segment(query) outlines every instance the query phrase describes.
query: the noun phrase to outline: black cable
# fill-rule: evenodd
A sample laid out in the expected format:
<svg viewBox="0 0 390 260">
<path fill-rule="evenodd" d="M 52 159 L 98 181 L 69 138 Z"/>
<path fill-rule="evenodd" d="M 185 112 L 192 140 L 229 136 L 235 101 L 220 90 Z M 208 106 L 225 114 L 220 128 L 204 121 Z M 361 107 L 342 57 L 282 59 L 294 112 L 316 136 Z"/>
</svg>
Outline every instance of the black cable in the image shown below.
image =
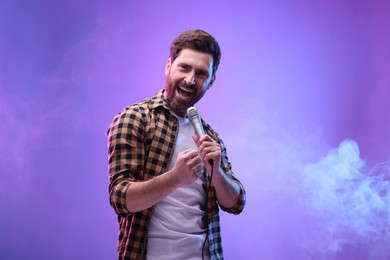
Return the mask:
<svg viewBox="0 0 390 260">
<path fill-rule="evenodd" d="M 208 239 L 209 231 L 208 214 L 208 194 L 211 190 L 211 185 L 213 174 L 213 161 L 210 159 L 209 161 L 212 167 L 211 166 L 211 170 L 210 181 L 209 181 L 206 193 L 206 207 L 207 227 L 207 231 L 205 239 L 203 243 L 202 250 L 202 260 L 204 260 L 204 251 L 207 239 Z"/>
</svg>

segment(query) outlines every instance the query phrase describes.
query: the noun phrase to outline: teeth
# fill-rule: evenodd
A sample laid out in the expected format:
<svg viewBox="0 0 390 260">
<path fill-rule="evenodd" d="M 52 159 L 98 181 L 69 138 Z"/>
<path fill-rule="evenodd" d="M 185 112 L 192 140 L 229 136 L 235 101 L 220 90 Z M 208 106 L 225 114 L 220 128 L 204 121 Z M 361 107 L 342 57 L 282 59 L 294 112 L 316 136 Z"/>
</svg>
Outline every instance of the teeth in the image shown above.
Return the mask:
<svg viewBox="0 0 390 260">
<path fill-rule="evenodd" d="M 177 90 L 179 94 L 180 95 L 186 97 L 191 97 L 193 94 L 193 92 L 185 90 L 185 89 L 179 87 L 178 89 L 177 87 Z"/>
<path fill-rule="evenodd" d="M 184 88 L 180 88 L 183 90 L 189 92 L 193 92 L 190 90 L 188 90 Z"/>
<path fill-rule="evenodd" d="M 185 88 L 180 88 L 180 90 L 181 90 L 188 93 L 192 94 L 193 92 L 191 90 L 183 89 Z"/>
</svg>

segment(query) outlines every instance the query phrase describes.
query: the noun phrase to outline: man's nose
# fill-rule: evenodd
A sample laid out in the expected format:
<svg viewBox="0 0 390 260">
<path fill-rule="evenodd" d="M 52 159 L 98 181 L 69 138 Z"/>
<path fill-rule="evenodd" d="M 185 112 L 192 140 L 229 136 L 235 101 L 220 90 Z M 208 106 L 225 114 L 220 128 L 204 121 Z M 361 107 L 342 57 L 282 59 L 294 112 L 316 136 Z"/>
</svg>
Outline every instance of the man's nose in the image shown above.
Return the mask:
<svg viewBox="0 0 390 260">
<path fill-rule="evenodd" d="M 185 81 L 187 85 L 195 85 L 195 75 L 194 73 L 190 73 L 186 76 Z"/>
</svg>

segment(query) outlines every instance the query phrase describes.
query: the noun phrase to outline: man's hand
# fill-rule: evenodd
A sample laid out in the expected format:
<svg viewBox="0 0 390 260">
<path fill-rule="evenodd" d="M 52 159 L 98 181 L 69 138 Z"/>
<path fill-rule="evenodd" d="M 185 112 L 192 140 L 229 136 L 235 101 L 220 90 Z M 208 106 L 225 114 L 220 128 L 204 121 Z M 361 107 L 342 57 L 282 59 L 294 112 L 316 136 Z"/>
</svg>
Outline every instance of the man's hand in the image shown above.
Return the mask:
<svg viewBox="0 0 390 260">
<path fill-rule="evenodd" d="M 174 166 L 171 173 L 175 176 L 174 179 L 178 188 L 185 185 L 191 184 L 197 180 L 202 174 L 203 170 L 203 162 L 201 157 L 198 151 L 190 149 L 185 150 L 179 153 Z"/>
<path fill-rule="evenodd" d="M 193 138 L 199 149 L 200 156 L 201 156 L 205 165 L 207 172 L 211 173 L 212 167 L 214 172 L 218 171 L 220 164 L 221 156 L 221 152 L 220 145 L 209 136 L 207 135 L 202 136 L 200 139 L 195 135 L 193 135 Z"/>
<path fill-rule="evenodd" d="M 209 136 L 205 135 L 200 138 L 193 134 L 193 138 L 199 149 L 199 153 L 202 158 L 208 173 L 213 173 L 212 182 L 216 191 L 217 199 L 219 204 L 226 208 L 230 208 L 234 206 L 237 202 L 239 198 L 240 191 L 240 187 L 238 183 L 229 177 L 224 171 L 221 166 L 221 149 L 219 144 Z M 209 161 L 212 160 L 212 163 Z"/>
</svg>

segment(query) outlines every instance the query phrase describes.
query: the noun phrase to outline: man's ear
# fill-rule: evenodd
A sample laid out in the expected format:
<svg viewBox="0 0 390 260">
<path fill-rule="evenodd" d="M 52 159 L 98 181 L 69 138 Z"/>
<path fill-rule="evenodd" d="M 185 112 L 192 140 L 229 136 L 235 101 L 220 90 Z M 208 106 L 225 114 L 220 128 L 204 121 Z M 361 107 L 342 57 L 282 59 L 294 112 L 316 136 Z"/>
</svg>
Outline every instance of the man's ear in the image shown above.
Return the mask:
<svg viewBox="0 0 390 260">
<path fill-rule="evenodd" d="M 166 63 L 165 70 L 165 75 L 168 76 L 171 68 L 172 63 L 171 62 L 171 57 L 169 57 Z"/>
<path fill-rule="evenodd" d="M 211 80 L 207 89 L 210 89 L 215 81 L 216 79 L 216 75 L 214 74 Z"/>
</svg>

